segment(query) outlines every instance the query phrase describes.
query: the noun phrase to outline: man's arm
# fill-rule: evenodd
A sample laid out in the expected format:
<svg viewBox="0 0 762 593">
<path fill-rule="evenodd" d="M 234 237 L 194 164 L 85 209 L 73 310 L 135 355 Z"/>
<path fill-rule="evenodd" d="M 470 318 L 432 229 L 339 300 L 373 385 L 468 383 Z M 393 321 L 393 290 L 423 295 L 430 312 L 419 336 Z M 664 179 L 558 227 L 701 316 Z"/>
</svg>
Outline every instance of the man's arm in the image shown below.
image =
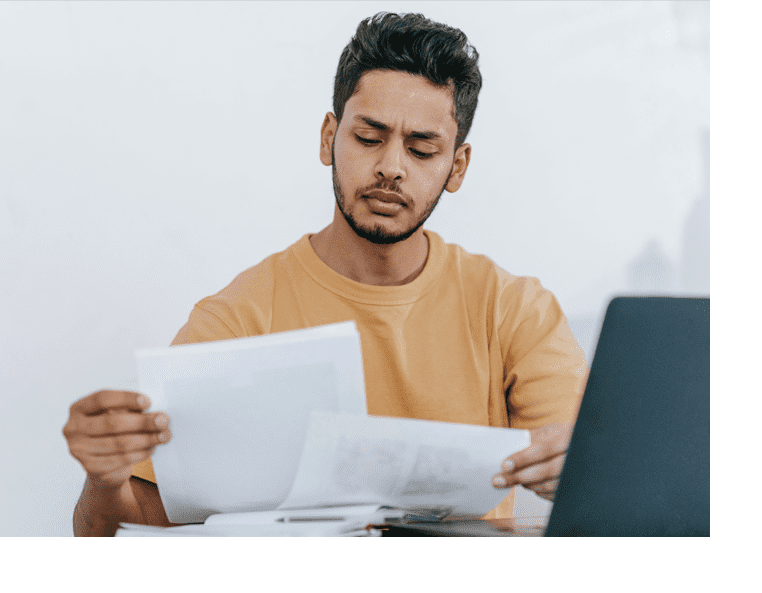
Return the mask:
<svg viewBox="0 0 762 593">
<path fill-rule="evenodd" d="M 73 516 L 74 535 L 113 536 L 121 522 L 166 526 L 170 525 L 155 485 L 131 476 L 133 465 L 150 457 L 156 445 L 167 442 L 171 437 L 168 427 L 170 421 L 165 414 L 143 412 L 151 404 L 146 397 L 137 393 L 122 391 L 100 391 L 79 400 L 71 406 L 69 419 L 63 429 L 71 454 L 80 462 L 87 473 L 87 479 Z"/>
<path fill-rule="evenodd" d="M 74 536 L 113 536 L 121 523 L 131 523 L 162 526 L 171 526 L 160 498 L 156 485 L 139 478 L 134 477 L 117 488 L 98 486 L 89 476 L 74 511 L 73 520 Z"/>
<path fill-rule="evenodd" d="M 507 458 L 493 480 L 493 485 L 498 488 L 507 488 L 520 484 L 543 498 L 552 501 L 556 491 L 587 379 L 588 369 L 584 355 L 555 297 L 534 279 L 527 279 L 520 306 L 516 308 L 522 313 L 514 319 L 508 317 L 500 329 L 500 338 L 507 356 L 504 388 L 506 392 L 510 426 L 530 430 L 531 446 Z"/>
</svg>

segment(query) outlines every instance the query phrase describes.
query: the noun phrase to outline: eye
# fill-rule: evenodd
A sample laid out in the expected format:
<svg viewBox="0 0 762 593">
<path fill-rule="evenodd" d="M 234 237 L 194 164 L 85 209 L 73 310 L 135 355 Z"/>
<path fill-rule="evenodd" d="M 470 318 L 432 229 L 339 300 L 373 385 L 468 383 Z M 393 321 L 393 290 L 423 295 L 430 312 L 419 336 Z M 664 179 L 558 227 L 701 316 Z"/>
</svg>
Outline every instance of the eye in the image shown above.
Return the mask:
<svg viewBox="0 0 762 593">
<path fill-rule="evenodd" d="M 380 143 L 380 140 L 370 139 L 364 138 L 356 134 L 355 135 L 357 139 L 357 140 L 363 144 L 368 146 L 373 145 Z"/>
<path fill-rule="evenodd" d="M 427 153 L 416 150 L 411 148 L 410 150 L 412 154 L 414 154 L 417 158 L 422 159 L 426 159 L 432 157 L 436 153 Z"/>
</svg>

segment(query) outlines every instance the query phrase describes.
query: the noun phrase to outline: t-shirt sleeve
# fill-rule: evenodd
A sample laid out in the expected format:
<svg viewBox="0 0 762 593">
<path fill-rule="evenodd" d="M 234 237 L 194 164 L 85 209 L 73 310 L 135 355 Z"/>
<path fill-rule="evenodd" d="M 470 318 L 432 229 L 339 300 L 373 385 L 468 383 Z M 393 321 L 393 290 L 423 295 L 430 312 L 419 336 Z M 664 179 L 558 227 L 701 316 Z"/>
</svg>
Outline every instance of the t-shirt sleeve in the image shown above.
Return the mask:
<svg viewBox="0 0 762 593">
<path fill-rule="evenodd" d="M 505 363 L 504 385 L 511 427 L 529 429 L 555 422 L 575 422 L 588 374 L 588 368 L 584 353 L 573 334 L 556 298 L 534 278 L 516 279 L 518 290 L 510 290 L 503 300 L 504 317 L 499 327 L 500 337 Z"/>
<path fill-rule="evenodd" d="M 219 307 L 214 307 L 212 302 L 206 300 L 194 306 L 186 323 L 178 332 L 171 345 L 189 344 L 231 339 L 239 337 L 231 327 L 230 315 Z"/>
<path fill-rule="evenodd" d="M 134 465 L 132 469 L 132 476 L 134 476 L 151 482 L 156 483 L 156 480 L 151 460 L 150 458 L 145 460 Z"/>
<path fill-rule="evenodd" d="M 190 315 L 188 321 L 180 330 L 170 345 L 188 344 L 230 339 L 237 337 L 224 321 L 219 314 L 209 310 L 200 303 L 195 306 Z M 148 459 L 133 466 L 131 475 L 156 483 L 156 479 L 151 459 Z"/>
</svg>

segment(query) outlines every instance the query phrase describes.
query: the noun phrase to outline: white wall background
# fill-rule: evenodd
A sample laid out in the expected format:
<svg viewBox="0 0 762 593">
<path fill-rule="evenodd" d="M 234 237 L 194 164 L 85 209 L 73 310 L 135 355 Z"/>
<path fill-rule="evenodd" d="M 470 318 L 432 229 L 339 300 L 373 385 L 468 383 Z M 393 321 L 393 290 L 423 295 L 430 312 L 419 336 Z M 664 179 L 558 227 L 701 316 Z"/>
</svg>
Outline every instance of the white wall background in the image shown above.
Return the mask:
<svg viewBox="0 0 762 593">
<path fill-rule="evenodd" d="M 0 535 L 71 535 L 71 513 L 85 475 L 68 451 L 61 433 L 72 401 L 102 387 L 128 387 L 136 376 L 133 349 L 169 344 L 196 301 L 222 288 L 240 271 L 329 223 L 334 209 L 329 170 L 318 161 L 319 126 L 331 105 L 332 83 L 339 54 L 360 20 L 380 10 L 418 12 L 463 29 L 480 52 L 484 86 L 471 135 L 472 163 L 462 190 L 444 196 L 428 227 L 469 250 L 487 254 L 512 273 L 539 277 L 558 297 L 590 358 L 603 311 L 611 295 L 625 293 L 708 294 L 708 142 L 709 108 L 708 2 L 378 2 L 0 3 L 0 510 Z M 517 514 L 548 510 L 538 498 L 522 493 Z"/>
</svg>

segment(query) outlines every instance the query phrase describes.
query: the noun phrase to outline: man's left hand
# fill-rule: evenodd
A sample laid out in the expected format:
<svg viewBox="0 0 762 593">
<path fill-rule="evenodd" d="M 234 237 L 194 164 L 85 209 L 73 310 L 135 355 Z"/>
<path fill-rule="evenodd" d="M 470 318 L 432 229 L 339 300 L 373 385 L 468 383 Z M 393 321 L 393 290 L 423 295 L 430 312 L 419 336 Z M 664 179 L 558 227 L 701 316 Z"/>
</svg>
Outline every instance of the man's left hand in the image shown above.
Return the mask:
<svg viewBox="0 0 762 593">
<path fill-rule="evenodd" d="M 520 484 L 545 499 L 553 501 L 565 460 L 568 447 L 575 423 L 564 422 L 551 424 L 529 430 L 531 437 L 531 443 L 529 447 L 510 456 L 503 462 L 501 472 L 493 477 L 493 486 L 500 488 L 505 488 Z"/>
</svg>

